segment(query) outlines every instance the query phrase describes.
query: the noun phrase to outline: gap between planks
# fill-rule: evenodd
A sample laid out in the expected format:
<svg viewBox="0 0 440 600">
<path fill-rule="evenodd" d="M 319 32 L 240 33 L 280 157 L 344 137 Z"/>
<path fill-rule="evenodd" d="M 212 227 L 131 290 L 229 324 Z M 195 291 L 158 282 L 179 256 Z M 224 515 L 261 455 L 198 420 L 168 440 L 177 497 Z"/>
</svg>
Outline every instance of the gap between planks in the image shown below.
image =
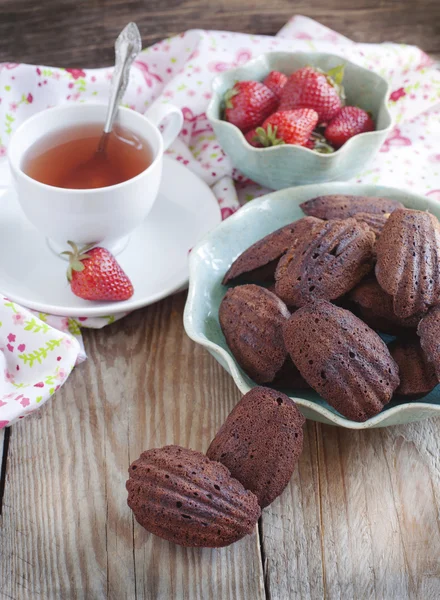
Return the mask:
<svg viewBox="0 0 440 600">
<path fill-rule="evenodd" d="M 5 428 L 0 430 L 0 517 L 2 513 L 2 508 L 3 498 L 6 482 L 6 477 L 7 461 L 9 440 L 11 432 L 10 428 Z"/>
</svg>

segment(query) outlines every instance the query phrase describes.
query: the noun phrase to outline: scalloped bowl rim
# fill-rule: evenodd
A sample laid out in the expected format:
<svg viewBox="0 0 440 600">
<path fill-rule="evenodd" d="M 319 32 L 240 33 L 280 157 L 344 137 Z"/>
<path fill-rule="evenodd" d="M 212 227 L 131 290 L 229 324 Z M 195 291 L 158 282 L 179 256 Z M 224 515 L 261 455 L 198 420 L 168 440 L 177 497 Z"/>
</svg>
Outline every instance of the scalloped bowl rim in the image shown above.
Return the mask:
<svg viewBox="0 0 440 600">
<path fill-rule="evenodd" d="M 253 211 L 270 197 L 276 201 L 277 196 L 283 195 L 290 190 L 302 190 L 307 188 L 328 187 L 332 183 L 321 183 L 294 187 L 272 192 L 248 203 L 206 235 L 193 249 L 189 258 L 189 290 L 184 312 L 184 327 L 187 334 L 191 339 L 205 348 L 212 351 L 216 359 L 216 355 L 220 356 L 226 363 L 235 384 L 244 395 L 258 384 L 250 385 L 245 381 L 232 354 L 214 342 L 201 335 L 193 325 L 192 315 L 196 310 L 196 298 L 198 283 L 198 279 L 196 275 L 198 259 L 197 254 L 198 250 L 211 240 L 212 236 L 218 232 L 231 227 L 237 219 L 241 219 L 249 212 Z M 424 402 L 404 402 L 381 412 L 364 422 L 358 422 L 352 421 L 310 400 L 296 396 L 288 395 L 296 403 L 323 417 L 335 425 L 348 429 L 360 430 L 378 427 L 382 421 L 388 420 L 395 414 L 410 413 L 416 409 L 420 412 L 427 410 L 430 414 L 423 418 L 431 418 L 436 412 L 440 417 L 440 405 Z M 405 193 L 405 190 L 388 186 L 376 186 L 380 187 L 384 196 L 387 191 Z M 434 203 L 431 199 L 412 192 L 407 192 L 409 196 L 421 199 L 429 204 Z M 336 182 L 332 185 L 343 185 L 361 188 L 371 184 L 353 184 L 349 182 Z M 421 419 L 408 419 L 408 422 Z M 391 423 L 385 426 L 392 426 L 396 423 Z"/>
<path fill-rule="evenodd" d="M 251 153 L 258 152 L 284 152 L 287 150 L 313 154 L 319 160 L 331 160 L 335 155 L 340 156 L 352 150 L 355 145 L 359 143 L 366 137 L 378 137 L 390 131 L 394 125 L 394 119 L 389 110 L 387 102 L 389 94 L 390 86 L 388 82 L 379 74 L 355 63 L 343 57 L 331 53 L 317 52 L 299 52 L 280 51 L 263 53 L 256 58 L 249 61 L 243 65 L 223 72 L 217 75 L 213 80 L 211 85 L 212 93 L 212 97 L 209 103 L 206 113 L 209 120 L 219 126 L 229 130 L 240 142 L 246 146 L 246 150 Z M 385 127 L 369 132 L 358 134 L 350 139 L 340 148 L 334 152 L 329 154 L 319 153 L 306 147 L 294 145 L 285 145 L 273 146 L 266 148 L 257 148 L 248 144 L 243 133 L 234 125 L 214 115 L 214 105 L 216 102 L 218 94 L 217 87 L 226 74 L 239 73 L 245 73 L 254 65 L 265 61 L 267 56 L 286 55 L 305 55 L 326 56 L 331 58 L 340 59 L 360 71 L 364 71 L 374 76 L 379 80 L 383 82 L 385 86 L 384 94 L 378 106 L 383 108 L 390 123 Z"/>
</svg>

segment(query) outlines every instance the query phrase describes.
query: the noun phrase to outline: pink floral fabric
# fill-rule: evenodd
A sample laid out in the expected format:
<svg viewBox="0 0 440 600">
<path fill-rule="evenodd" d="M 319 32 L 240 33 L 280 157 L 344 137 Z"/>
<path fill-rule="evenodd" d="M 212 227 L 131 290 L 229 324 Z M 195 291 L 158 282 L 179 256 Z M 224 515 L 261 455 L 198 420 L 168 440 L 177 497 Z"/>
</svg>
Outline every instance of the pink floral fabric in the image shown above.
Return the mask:
<svg viewBox="0 0 440 600">
<path fill-rule="evenodd" d="M 296 15 L 291 19 L 275 37 L 260 36 L 218 31 L 190 30 L 144 50 L 134 64 L 124 102 L 130 108 L 143 112 L 154 102 L 173 103 L 183 109 L 184 126 L 180 135 L 168 152 L 176 160 L 187 166 L 212 187 L 220 206 L 223 218 L 230 217 L 242 204 L 269 191 L 247 179 L 234 168 L 218 143 L 205 113 L 211 94 L 211 81 L 216 74 L 242 64 L 264 52 L 281 50 L 296 51 L 323 51 L 347 57 L 354 62 L 379 73 L 390 82 L 391 90 L 389 105 L 397 123 L 375 160 L 355 177 L 358 182 L 405 187 L 440 201 L 440 155 L 438 147 L 440 136 L 440 74 L 428 56 L 420 48 L 399 44 L 358 44 L 310 19 Z M 68 69 L 3 62 L 0 66 L 0 157 L 5 156 L 10 137 L 19 124 L 36 112 L 58 104 L 80 102 L 107 102 L 112 68 L 88 70 L 79 68 Z M 43 379 L 35 381 L 24 368 L 17 377 L 17 367 L 25 366 L 16 360 L 17 340 L 8 340 L 13 327 L 21 328 L 20 345 L 27 345 L 30 338 L 44 345 L 42 330 L 37 329 L 34 338 L 26 329 L 31 313 L 20 308 L 12 316 L 0 302 L 0 320 L 4 322 L 3 313 L 9 315 L 8 326 L 0 329 L 0 429 L 38 407 L 56 387 L 45 384 Z M 66 319 L 43 315 L 47 325 L 61 331 L 60 338 L 73 340 L 74 352 L 63 345 L 59 351 L 63 365 L 50 365 L 50 377 L 62 384 L 76 360 L 85 358 L 80 343 L 80 326 L 101 327 L 115 319 Z M 15 392 L 17 382 L 37 391 L 39 395 Z M 40 394 L 38 385 L 42 383 L 44 394 Z M 33 315 L 41 321 L 41 315 Z"/>
</svg>

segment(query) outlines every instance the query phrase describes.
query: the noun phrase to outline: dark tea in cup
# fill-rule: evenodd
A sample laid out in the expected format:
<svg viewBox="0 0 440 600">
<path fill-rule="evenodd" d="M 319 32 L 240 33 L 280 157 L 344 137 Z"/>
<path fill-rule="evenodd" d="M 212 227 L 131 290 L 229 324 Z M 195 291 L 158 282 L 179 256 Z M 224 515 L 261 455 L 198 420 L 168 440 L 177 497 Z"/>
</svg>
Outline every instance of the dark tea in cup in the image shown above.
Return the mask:
<svg viewBox="0 0 440 600">
<path fill-rule="evenodd" d="M 106 142 L 105 152 L 97 152 L 104 125 L 100 123 L 78 125 L 45 135 L 28 149 L 22 160 L 22 171 L 35 180 L 54 187 L 72 189 L 92 189 L 112 186 L 134 178 L 148 168 L 153 160 L 152 150 L 145 140 L 127 128 L 115 125 Z"/>
</svg>

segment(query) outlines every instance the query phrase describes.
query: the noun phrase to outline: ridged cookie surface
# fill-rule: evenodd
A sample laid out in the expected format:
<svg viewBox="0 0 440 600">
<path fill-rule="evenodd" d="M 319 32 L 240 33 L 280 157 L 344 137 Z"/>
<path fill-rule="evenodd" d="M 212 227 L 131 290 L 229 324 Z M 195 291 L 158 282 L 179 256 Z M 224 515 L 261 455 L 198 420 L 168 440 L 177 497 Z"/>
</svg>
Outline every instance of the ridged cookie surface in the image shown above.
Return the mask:
<svg viewBox="0 0 440 600">
<path fill-rule="evenodd" d="M 275 275 L 276 283 L 276 293 L 287 305 L 300 307 L 317 298 L 332 300 L 338 298 L 353 288 L 373 267 L 375 235 L 366 225 L 353 219 L 327 221 L 313 231 L 313 239 L 287 252 L 279 261 Z"/>
<path fill-rule="evenodd" d="M 300 309 L 293 314 L 284 326 L 284 337 L 287 350 L 304 378 L 327 402 L 347 418 L 356 421 L 364 421 L 378 413 L 390 400 L 394 391 L 399 384 L 398 369 L 385 344 L 379 336 L 362 321 L 349 311 L 321 299 Z"/>
<path fill-rule="evenodd" d="M 129 468 L 129 479 L 126 484 L 128 492 L 128 504 L 133 511 L 136 519 L 145 529 L 158 536 L 183 546 L 206 547 L 219 547 L 228 545 L 240 539 L 253 531 L 261 512 L 256 496 L 245 489 L 240 482 L 231 477 L 230 473 L 224 465 L 210 460 L 204 454 L 177 446 L 166 447 L 145 451 Z"/>
<path fill-rule="evenodd" d="M 377 256 L 376 271 L 376 278 L 381 287 L 393 297 L 393 310 L 398 317 L 406 318 L 416 314 L 425 312 L 432 306 L 440 303 L 440 224 L 435 216 L 426 212 L 407 209 L 398 209 L 391 214 L 375 247 Z"/>
<path fill-rule="evenodd" d="M 264 282 L 273 280 L 277 263 L 283 254 L 290 248 L 297 246 L 301 241 L 310 237 L 311 229 L 322 221 L 311 217 L 305 217 L 277 230 L 258 241 L 246 250 L 234 261 L 224 277 L 223 282 L 224 286 L 230 283 L 245 283 Z"/>
</svg>

